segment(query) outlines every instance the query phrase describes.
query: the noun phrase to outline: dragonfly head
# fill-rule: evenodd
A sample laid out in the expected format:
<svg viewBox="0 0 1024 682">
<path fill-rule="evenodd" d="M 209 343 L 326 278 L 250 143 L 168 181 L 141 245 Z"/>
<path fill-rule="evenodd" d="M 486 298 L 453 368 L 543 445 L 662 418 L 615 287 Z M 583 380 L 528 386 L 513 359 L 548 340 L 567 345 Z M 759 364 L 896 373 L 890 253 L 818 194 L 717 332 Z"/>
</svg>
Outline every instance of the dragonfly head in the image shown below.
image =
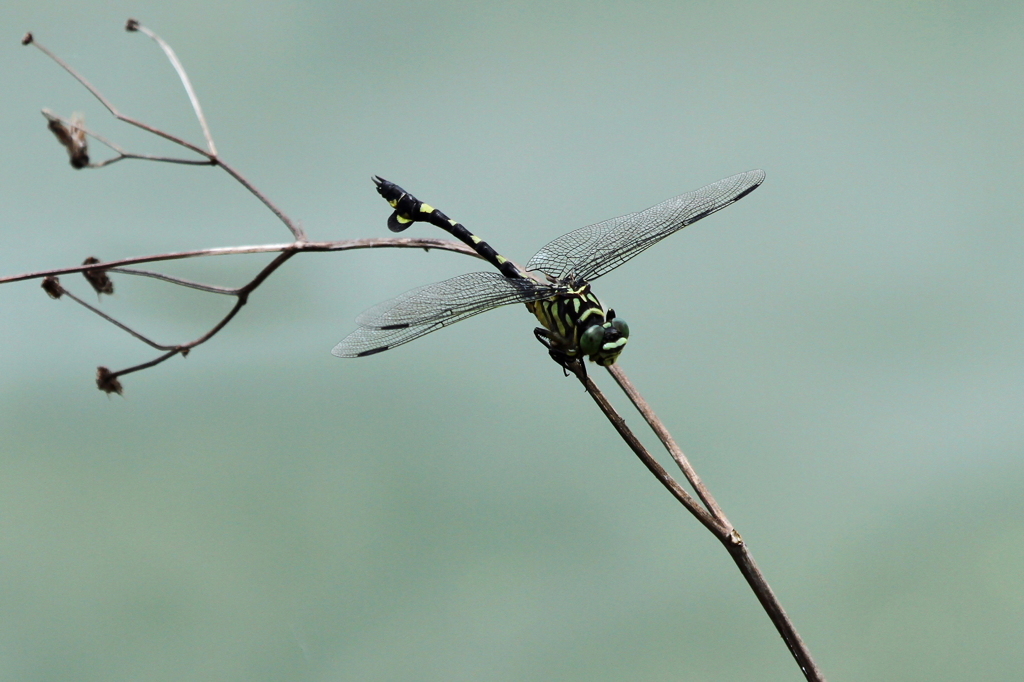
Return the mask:
<svg viewBox="0 0 1024 682">
<path fill-rule="evenodd" d="M 582 352 L 594 362 L 602 366 L 609 366 L 614 364 L 628 341 L 629 331 L 628 325 L 622 318 L 615 318 L 614 311 L 609 309 L 606 321 L 601 324 L 595 324 L 588 328 L 580 337 L 579 345 Z"/>
</svg>

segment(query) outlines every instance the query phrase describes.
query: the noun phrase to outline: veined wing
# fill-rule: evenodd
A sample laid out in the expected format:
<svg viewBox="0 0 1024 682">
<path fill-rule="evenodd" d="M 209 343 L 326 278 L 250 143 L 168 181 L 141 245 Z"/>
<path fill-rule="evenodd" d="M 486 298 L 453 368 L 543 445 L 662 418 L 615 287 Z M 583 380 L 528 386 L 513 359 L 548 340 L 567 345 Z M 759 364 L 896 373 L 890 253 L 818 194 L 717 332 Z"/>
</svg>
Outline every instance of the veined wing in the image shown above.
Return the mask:
<svg viewBox="0 0 1024 682">
<path fill-rule="evenodd" d="M 465 319 L 500 306 L 544 298 L 554 293 L 552 288 L 529 279 L 511 279 L 494 272 L 470 273 L 415 289 L 377 305 L 361 314 L 356 320 L 359 328 L 342 340 L 331 352 L 339 357 L 359 357 L 384 351 Z"/>
<path fill-rule="evenodd" d="M 640 212 L 629 214 L 578 229 L 553 240 L 534 255 L 526 266 L 527 271 L 540 271 L 561 280 L 590 281 L 609 272 L 671 234 L 741 199 L 759 186 L 766 176 L 762 170 L 751 170 L 719 181 L 692 192 L 680 195 Z"/>
</svg>

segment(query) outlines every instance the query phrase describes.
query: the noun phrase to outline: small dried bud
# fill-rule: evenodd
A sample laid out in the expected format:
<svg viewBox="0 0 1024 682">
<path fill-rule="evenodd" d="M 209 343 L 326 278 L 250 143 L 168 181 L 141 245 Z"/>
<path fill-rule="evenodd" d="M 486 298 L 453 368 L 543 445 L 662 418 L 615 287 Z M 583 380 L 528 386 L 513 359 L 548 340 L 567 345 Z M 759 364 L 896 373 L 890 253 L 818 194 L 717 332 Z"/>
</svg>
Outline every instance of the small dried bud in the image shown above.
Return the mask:
<svg viewBox="0 0 1024 682">
<path fill-rule="evenodd" d="M 63 294 L 65 292 L 56 276 L 48 276 L 43 279 L 41 286 L 48 295 L 53 299 L 59 299 Z"/>
<path fill-rule="evenodd" d="M 98 388 L 108 394 L 115 393 L 119 395 L 123 395 L 123 387 L 114 374 L 106 367 L 101 366 L 97 368 L 97 375 L 96 382 Z"/>
<path fill-rule="evenodd" d="M 68 149 L 70 158 L 70 163 L 75 169 L 79 169 L 87 167 L 90 161 L 88 153 L 88 140 L 86 131 L 84 127 L 84 118 L 78 114 L 74 114 L 71 119 L 69 128 L 72 141 L 72 147 Z"/>
<path fill-rule="evenodd" d="M 84 120 L 80 115 L 74 114 L 67 125 L 57 116 L 48 110 L 43 109 L 43 114 L 48 120 L 48 128 L 65 148 L 69 155 L 70 162 L 73 168 L 80 169 L 87 167 L 89 163 L 87 134 L 84 128 Z"/>
<path fill-rule="evenodd" d="M 139 21 L 133 18 L 129 18 L 126 23 L 125 29 L 129 32 L 134 32 L 138 30 L 140 23 Z"/>
<path fill-rule="evenodd" d="M 34 39 L 32 32 L 27 32 L 20 43 L 24 46 L 26 46 L 32 43 Z"/>
<path fill-rule="evenodd" d="M 60 143 L 66 148 L 73 144 L 70 132 L 63 122 L 49 111 L 44 109 L 43 114 L 48 118 L 48 128 L 57 138 Z"/>
<path fill-rule="evenodd" d="M 83 271 L 83 275 L 97 294 L 105 294 L 112 295 L 114 292 L 114 286 L 112 281 L 103 269 L 95 269 Z M 83 265 L 90 265 L 100 263 L 99 259 L 91 256 L 83 260 Z"/>
</svg>

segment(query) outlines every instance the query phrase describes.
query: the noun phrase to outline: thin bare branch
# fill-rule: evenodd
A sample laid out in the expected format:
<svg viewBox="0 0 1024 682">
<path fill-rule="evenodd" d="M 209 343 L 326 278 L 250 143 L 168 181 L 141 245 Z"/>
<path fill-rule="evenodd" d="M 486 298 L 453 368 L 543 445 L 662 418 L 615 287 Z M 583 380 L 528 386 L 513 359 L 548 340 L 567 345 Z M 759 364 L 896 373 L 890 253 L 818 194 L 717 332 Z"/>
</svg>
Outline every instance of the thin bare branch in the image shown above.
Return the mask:
<svg viewBox="0 0 1024 682">
<path fill-rule="evenodd" d="M 105 374 L 102 378 L 107 381 L 116 382 L 117 377 L 125 375 L 155 366 L 179 354 L 185 357 L 187 352 L 180 349 L 176 348 L 150 361 L 114 372 L 107 370 Z M 105 390 L 102 385 L 100 390 Z M 120 383 L 117 384 L 120 390 Z M 116 391 L 121 394 L 121 390 Z"/>
<path fill-rule="evenodd" d="M 664 445 L 707 508 L 716 519 L 728 530 L 732 530 L 732 525 L 719 506 L 667 429 L 626 375 L 618 363 L 607 367 L 608 371 L 644 418 Z"/>
<path fill-rule="evenodd" d="M 64 288 L 62 293 L 90 311 L 148 345 L 158 350 L 170 350 L 176 347 L 171 345 L 162 345 L 152 340 L 92 305 L 91 305 Z"/>
<path fill-rule="evenodd" d="M 208 341 L 229 323 L 247 302 L 249 293 L 254 290 L 285 262 L 295 255 L 296 251 L 284 251 L 258 273 L 248 284 L 234 292 L 237 300 L 229 312 L 207 332 L 192 341 L 172 346 L 161 346 L 151 342 L 137 332 L 87 304 L 82 303 L 107 320 L 159 350 L 167 350 L 168 352 L 148 362 L 121 370 L 112 372 L 107 369 L 103 379 L 114 381 L 121 376 L 157 365 L 178 354 L 187 355 L 190 350 Z M 65 289 L 64 293 L 71 296 Z"/>
<path fill-rule="evenodd" d="M 56 123 L 69 128 L 73 125 L 79 128 L 87 135 L 108 147 L 117 153 L 115 157 L 96 163 L 88 163 L 88 168 L 98 169 L 124 159 L 131 159 L 155 161 L 175 164 L 196 165 L 203 165 L 207 166 L 218 165 L 216 161 L 208 159 L 188 159 L 132 153 L 125 150 L 114 142 L 88 128 L 80 121 L 73 121 L 60 116 L 49 110 L 44 108 L 41 113 L 52 124 Z"/>
<path fill-rule="evenodd" d="M 247 180 L 243 175 L 231 166 L 218 158 L 216 163 L 244 187 L 248 190 L 285 224 L 287 228 L 291 231 L 296 240 L 302 242 L 306 241 L 308 237 L 302 227 L 296 223 L 282 211 L 265 195 L 254 185 Z"/>
<path fill-rule="evenodd" d="M 113 268 L 108 271 L 124 274 L 152 278 L 189 288 L 210 293 L 229 295 L 235 295 L 239 292 L 239 288 L 229 288 L 203 284 L 182 278 L 175 277 L 156 272 L 125 268 Z"/>
<path fill-rule="evenodd" d="M 119 112 L 109 100 L 87 80 L 67 63 L 39 42 L 33 38 L 22 44 L 30 44 L 35 46 L 65 70 L 82 85 L 116 118 L 121 121 L 137 127 L 150 133 L 211 159 L 216 158 L 205 150 L 176 136 L 163 131 Z"/>
<path fill-rule="evenodd" d="M 611 404 L 598 387 L 585 373 L 581 364 L 578 362 L 568 368 L 573 372 L 584 386 L 589 394 L 625 442 L 634 452 L 641 461 L 674 497 L 719 539 L 727 537 L 728 531 L 681 486 L 661 465 L 643 445 L 627 425 L 624 419 Z"/>
<path fill-rule="evenodd" d="M 800 667 L 807 680 L 815 682 L 824 682 L 824 677 L 814 662 L 809 650 L 764 577 L 739 533 L 732 525 L 660 419 L 628 378 L 620 365 L 616 364 L 606 368 L 663 443 L 710 512 L 715 521 L 713 532 L 730 554 Z M 699 520 L 707 526 L 703 518 L 695 514 Z"/>
<path fill-rule="evenodd" d="M 168 58 L 179 77 L 185 89 L 202 130 L 207 141 L 209 153 L 213 158 L 217 156 L 216 148 L 206 120 L 201 108 L 200 103 L 187 74 L 184 68 L 173 49 L 161 38 L 157 34 L 134 19 L 129 19 L 125 28 L 130 32 L 137 31 L 142 32 L 158 44 Z"/>
<path fill-rule="evenodd" d="M 731 525 L 726 525 L 714 517 L 680 486 L 647 451 L 597 386 L 582 370 L 578 364 L 569 368 L 577 377 L 616 430 L 641 461 L 672 495 L 684 505 L 726 548 L 787 646 L 808 682 L 825 682 L 825 678 L 815 663 L 808 649 L 758 567 L 741 536 Z M 621 386 L 625 384 L 629 386 L 649 412 L 653 414 L 619 367 L 612 375 Z M 662 426 L 664 433 L 671 441 L 671 436 Z M 660 424 L 655 414 L 652 419 Z M 630 391 L 623 387 L 628 396 Z"/>
<path fill-rule="evenodd" d="M 311 252 L 323 252 L 385 248 L 414 248 L 428 251 L 432 249 L 454 252 L 479 258 L 478 254 L 464 244 L 450 240 L 430 238 L 367 238 L 335 241 L 301 242 L 247 246 L 210 248 L 190 251 L 165 253 L 114 260 L 92 265 L 81 265 L 0 277 L 0 285 L 14 282 L 81 272 L 96 269 L 110 269 L 143 263 L 168 261 L 210 256 L 220 256 L 293 251 L 298 253 Z"/>
<path fill-rule="evenodd" d="M 65 294 L 84 307 L 114 325 L 155 349 L 169 351 L 151 361 L 115 372 L 105 368 L 99 386 L 104 391 L 117 384 L 117 377 L 162 363 L 177 354 L 185 355 L 193 348 L 206 342 L 228 324 L 246 303 L 249 295 L 279 267 L 297 253 L 339 251 L 370 248 L 416 248 L 445 250 L 479 258 L 475 251 L 460 243 L 448 240 L 416 238 L 377 238 L 328 242 L 297 242 L 286 244 L 217 248 L 130 258 L 107 262 L 91 262 L 77 266 L 0 278 L 0 284 L 42 278 L 48 294 L 56 299 Z M 236 303 L 228 313 L 207 332 L 190 342 L 174 345 L 159 344 L 128 325 L 116 319 L 69 292 L 57 282 L 56 275 L 78 273 L 89 274 L 97 272 L 111 272 L 156 278 L 169 283 L 211 293 L 237 296 Z M 244 286 L 232 289 L 199 283 L 154 272 L 130 269 L 119 266 L 148 262 L 156 262 L 217 255 L 232 255 L 275 252 L 280 254 Z"/>
<path fill-rule="evenodd" d="M 219 164 L 204 160 L 184 159 L 173 157 L 167 157 L 151 155 L 131 153 L 125 153 L 100 162 L 90 164 L 89 168 L 98 169 L 123 160 L 141 160 L 183 165 L 210 166 Z"/>
<path fill-rule="evenodd" d="M 723 543 L 787 646 L 808 682 L 826 682 L 826 678 L 815 662 L 809 650 L 764 577 L 738 532 L 733 530 L 730 538 Z"/>
<path fill-rule="evenodd" d="M 221 160 L 217 154 L 197 98 L 179 61 L 175 57 L 172 62 L 182 79 L 210 146 L 210 151 L 205 150 L 183 139 L 123 114 L 97 89 L 68 64 L 47 48 L 34 39 L 33 35 L 29 32 L 21 42 L 25 45 L 33 45 L 62 67 L 90 92 L 115 118 L 144 130 L 203 156 L 206 160 L 193 165 L 218 165 L 257 198 L 262 203 L 287 227 L 297 241 L 307 241 L 307 236 L 305 231 L 241 173 Z M 101 140 L 125 158 L 161 161 L 180 164 L 189 162 L 185 160 L 127 153 L 111 143 Z M 128 30 L 141 30 L 155 39 L 162 47 L 167 44 L 150 31 L 142 27 L 134 20 L 129 20 Z M 96 168 L 101 168 L 122 159 L 116 158 L 90 166 Z"/>
</svg>

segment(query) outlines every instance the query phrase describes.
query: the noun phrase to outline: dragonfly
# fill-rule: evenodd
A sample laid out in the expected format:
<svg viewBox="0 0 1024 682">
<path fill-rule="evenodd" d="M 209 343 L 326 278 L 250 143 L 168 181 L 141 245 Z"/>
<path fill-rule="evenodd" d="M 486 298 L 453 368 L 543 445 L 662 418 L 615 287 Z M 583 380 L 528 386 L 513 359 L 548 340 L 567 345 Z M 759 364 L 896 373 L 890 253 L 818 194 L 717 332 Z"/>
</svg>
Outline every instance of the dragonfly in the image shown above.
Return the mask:
<svg viewBox="0 0 1024 682">
<path fill-rule="evenodd" d="M 471 247 L 498 271 L 469 273 L 414 289 L 366 310 L 356 320 L 358 327 L 331 351 L 337 357 L 363 357 L 386 351 L 473 316 L 508 304 L 523 303 L 542 325 L 534 330 L 535 337 L 546 347 L 551 358 L 567 372 L 575 365 L 586 372 L 584 358 L 604 367 L 616 363 L 629 338 L 629 325 L 611 309 L 606 310 L 591 289 L 591 282 L 613 270 L 670 235 L 742 199 L 762 184 L 765 177 L 763 170 L 750 170 L 667 200 L 649 208 L 574 230 L 548 243 L 521 269 L 461 224 L 391 182 L 374 175 L 377 191 L 394 209 L 388 220 L 389 230 L 400 233 L 417 222 L 431 223 Z"/>
</svg>

